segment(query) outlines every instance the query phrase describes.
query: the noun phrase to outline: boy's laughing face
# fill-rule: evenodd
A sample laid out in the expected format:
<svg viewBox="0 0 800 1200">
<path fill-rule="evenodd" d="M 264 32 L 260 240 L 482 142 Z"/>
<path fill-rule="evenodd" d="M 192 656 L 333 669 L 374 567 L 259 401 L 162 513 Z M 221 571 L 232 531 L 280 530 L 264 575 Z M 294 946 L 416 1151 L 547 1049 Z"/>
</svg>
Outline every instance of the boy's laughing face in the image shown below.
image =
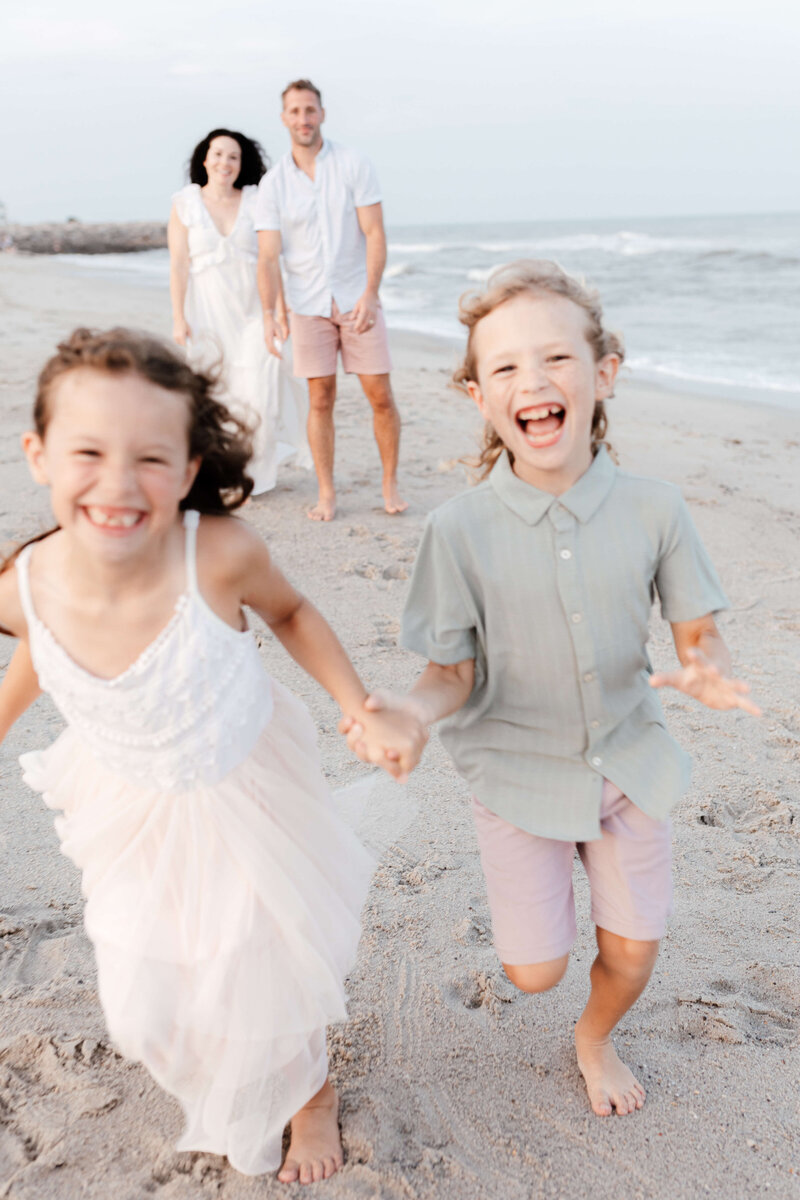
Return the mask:
<svg viewBox="0 0 800 1200">
<path fill-rule="evenodd" d="M 611 353 L 597 362 L 587 337 L 588 315 L 580 306 L 565 297 L 548 293 L 526 293 L 504 302 L 477 323 L 472 337 L 478 379 L 466 384 L 483 417 L 490 422 L 514 458 L 514 471 L 521 479 L 542 490 L 558 495 L 569 489 L 591 465 L 591 427 L 596 402 L 611 395 L 620 359 Z"/>
</svg>

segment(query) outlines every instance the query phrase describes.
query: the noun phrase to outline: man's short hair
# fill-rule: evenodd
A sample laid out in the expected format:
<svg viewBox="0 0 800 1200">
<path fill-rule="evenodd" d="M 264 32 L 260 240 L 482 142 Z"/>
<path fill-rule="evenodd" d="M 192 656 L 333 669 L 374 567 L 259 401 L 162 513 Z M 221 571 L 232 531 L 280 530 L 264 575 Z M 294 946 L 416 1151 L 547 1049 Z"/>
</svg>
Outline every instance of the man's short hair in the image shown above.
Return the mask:
<svg viewBox="0 0 800 1200">
<path fill-rule="evenodd" d="M 310 79 L 299 79 L 289 83 L 284 89 L 281 94 L 282 102 L 285 107 L 285 98 L 288 93 L 293 90 L 306 90 L 315 94 L 322 108 L 322 96 L 320 91 Z"/>
</svg>

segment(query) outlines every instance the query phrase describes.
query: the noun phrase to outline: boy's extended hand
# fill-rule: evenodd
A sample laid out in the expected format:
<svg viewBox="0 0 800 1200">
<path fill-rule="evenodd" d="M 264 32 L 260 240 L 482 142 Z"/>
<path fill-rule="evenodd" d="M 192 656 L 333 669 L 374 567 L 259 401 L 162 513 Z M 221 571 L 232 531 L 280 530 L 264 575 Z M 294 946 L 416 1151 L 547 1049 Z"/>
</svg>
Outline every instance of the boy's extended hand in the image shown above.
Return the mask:
<svg viewBox="0 0 800 1200">
<path fill-rule="evenodd" d="M 761 709 L 747 698 L 750 688 L 748 684 L 738 679 L 726 677 L 700 650 L 692 649 L 686 652 L 686 657 L 691 660 L 688 665 L 673 671 L 654 673 L 650 679 L 650 686 L 655 688 L 672 687 L 696 699 L 708 707 L 721 710 L 739 708 L 755 716 L 761 716 Z"/>
<path fill-rule="evenodd" d="M 429 737 L 429 732 L 415 710 L 415 704 L 409 697 L 386 692 L 375 692 L 367 697 L 360 713 L 355 716 L 344 716 L 339 723 L 339 731 L 346 736 L 349 748 L 363 761 L 382 767 L 400 783 L 406 783 L 410 772 L 418 763 Z"/>
</svg>

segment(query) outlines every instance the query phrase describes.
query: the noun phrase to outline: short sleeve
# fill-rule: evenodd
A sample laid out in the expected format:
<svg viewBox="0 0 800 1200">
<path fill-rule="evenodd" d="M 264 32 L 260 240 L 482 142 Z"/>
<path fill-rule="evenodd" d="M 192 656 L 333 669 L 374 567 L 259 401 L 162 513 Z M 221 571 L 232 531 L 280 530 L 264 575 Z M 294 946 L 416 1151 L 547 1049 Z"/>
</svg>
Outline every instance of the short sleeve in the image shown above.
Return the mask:
<svg viewBox="0 0 800 1200">
<path fill-rule="evenodd" d="M 269 172 L 260 180 L 254 210 L 254 226 L 256 230 L 281 231 L 281 220 L 277 189 L 277 178 L 274 172 Z"/>
<path fill-rule="evenodd" d="M 672 517 L 655 574 L 655 584 L 660 600 L 662 616 L 670 623 L 693 620 L 727 608 L 729 604 L 714 568 L 696 529 L 686 503 L 676 491 Z"/>
<path fill-rule="evenodd" d="M 363 155 L 358 155 L 352 163 L 351 174 L 351 184 L 353 200 L 356 207 L 363 207 L 380 203 L 382 199 L 377 173 L 371 161 Z"/>
<path fill-rule="evenodd" d="M 449 546 L 433 522 L 429 521 L 421 539 L 402 623 L 401 645 L 441 665 L 452 665 L 476 656 L 476 622 L 466 585 Z"/>
<path fill-rule="evenodd" d="M 197 223 L 196 207 L 198 198 L 199 188 L 197 184 L 189 184 L 172 196 L 172 202 L 178 217 L 182 224 L 188 228 Z"/>
</svg>

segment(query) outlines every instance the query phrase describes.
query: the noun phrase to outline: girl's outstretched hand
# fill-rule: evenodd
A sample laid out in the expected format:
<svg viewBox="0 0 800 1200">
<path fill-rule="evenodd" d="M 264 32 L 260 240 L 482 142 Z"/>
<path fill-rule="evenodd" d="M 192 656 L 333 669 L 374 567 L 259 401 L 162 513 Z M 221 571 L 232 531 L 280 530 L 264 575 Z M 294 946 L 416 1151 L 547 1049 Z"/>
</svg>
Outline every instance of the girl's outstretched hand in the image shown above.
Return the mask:
<svg viewBox="0 0 800 1200">
<path fill-rule="evenodd" d="M 418 763 L 430 735 L 416 711 L 414 703 L 410 697 L 383 691 L 379 691 L 369 695 L 364 702 L 362 712 L 355 717 L 346 715 L 339 722 L 339 731 L 346 736 L 349 747 L 361 761 L 380 766 L 401 783 L 407 783 L 410 772 Z"/>
<path fill-rule="evenodd" d="M 739 708 L 755 716 L 761 716 L 761 709 L 748 698 L 750 686 L 741 680 L 726 677 L 699 649 L 688 649 L 685 656 L 691 660 L 688 665 L 674 671 L 653 673 L 649 681 L 652 688 L 672 687 L 696 699 L 710 708 L 724 710 Z"/>
</svg>

